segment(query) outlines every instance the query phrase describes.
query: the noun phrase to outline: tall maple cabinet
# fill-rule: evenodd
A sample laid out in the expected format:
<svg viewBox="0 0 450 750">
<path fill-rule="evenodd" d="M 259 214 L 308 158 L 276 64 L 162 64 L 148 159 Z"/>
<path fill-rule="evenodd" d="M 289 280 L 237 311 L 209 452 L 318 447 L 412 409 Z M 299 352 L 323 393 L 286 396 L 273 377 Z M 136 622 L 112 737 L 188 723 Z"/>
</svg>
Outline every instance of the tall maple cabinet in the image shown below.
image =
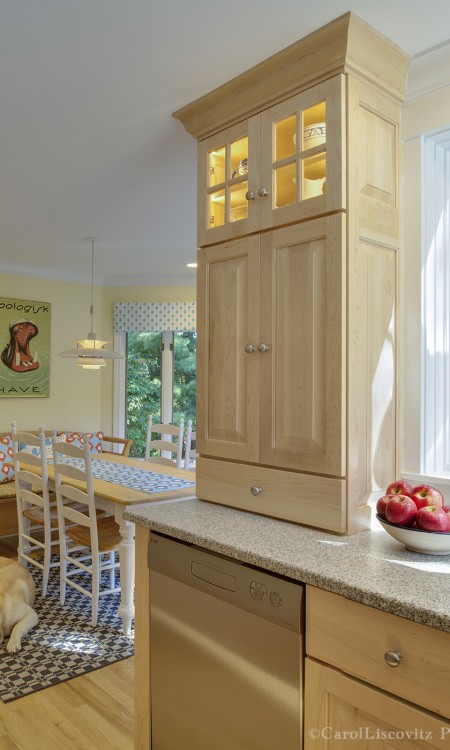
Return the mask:
<svg viewBox="0 0 450 750">
<path fill-rule="evenodd" d="M 396 477 L 398 466 L 399 408 L 399 276 L 402 266 L 401 207 L 401 116 L 409 59 L 405 53 L 352 13 L 348 13 L 174 114 L 198 141 L 198 316 L 197 417 L 197 496 L 206 500 L 350 535 L 369 527 L 370 501 Z"/>
</svg>

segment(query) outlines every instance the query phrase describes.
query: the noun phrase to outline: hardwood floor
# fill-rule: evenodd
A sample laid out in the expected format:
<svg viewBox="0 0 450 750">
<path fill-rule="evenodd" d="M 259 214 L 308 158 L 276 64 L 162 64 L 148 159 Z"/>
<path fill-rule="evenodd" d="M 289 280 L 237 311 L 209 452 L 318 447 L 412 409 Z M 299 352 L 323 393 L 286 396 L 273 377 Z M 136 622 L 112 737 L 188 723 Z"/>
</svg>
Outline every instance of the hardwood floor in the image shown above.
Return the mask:
<svg viewBox="0 0 450 750">
<path fill-rule="evenodd" d="M 0 750 L 133 750 L 134 742 L 134 658 L 130 658 L 8 703 L 0 702 Z M 12 538 L 0 538 L 0 556 L 16 557 L 16 541 Z"/>
</svg>

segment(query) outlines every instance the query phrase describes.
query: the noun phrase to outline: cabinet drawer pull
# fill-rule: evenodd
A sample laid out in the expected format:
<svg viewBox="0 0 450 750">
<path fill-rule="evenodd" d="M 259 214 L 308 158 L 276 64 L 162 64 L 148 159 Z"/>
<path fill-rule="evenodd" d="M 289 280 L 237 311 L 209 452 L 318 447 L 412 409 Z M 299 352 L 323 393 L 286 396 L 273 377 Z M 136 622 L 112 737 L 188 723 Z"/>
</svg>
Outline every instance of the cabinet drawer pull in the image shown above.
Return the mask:
<svg viewBox="0 0 450 750">
<path fill-rule="evenodd" d="M 270 348 L 269 344 L 261 343 L 258 346 L 258 351 L 262 353 L 268 351 Z"/>
<path fill-rule="evenodd" d="M 384 655 L 385 662 L 389 667 L 394 668 L 398 667 L 402 659 L 402 654 L 398 651 L 387 651 Z"/>
<path fill-rule="evenodd" d="M 262 488 L 257 486 L 252 486 L 251 489 L 251 493 L 253 496 L 257 496 L 262 493 Z"/>
<path fill-rule="evenodd" d="M 258 188 L 257 192 L 258 196 L 263 197 L 267 196 L 268 194 L 268 190 L 266 187 L 262 186 Z"/>
<path fill-rule="evenodd" d="M 245 352 L 247 353 L 251 353 L 256 351 L 256 347 L 253 344 L 249 343 L 245 345 Z"/>
<path fill-rule="evenodd" d="M 254 192 L 250 190 L 246 192 L 245 197 L 248 200 L 246 201 L 255 200 L 256 196 Z"/>
</svg>

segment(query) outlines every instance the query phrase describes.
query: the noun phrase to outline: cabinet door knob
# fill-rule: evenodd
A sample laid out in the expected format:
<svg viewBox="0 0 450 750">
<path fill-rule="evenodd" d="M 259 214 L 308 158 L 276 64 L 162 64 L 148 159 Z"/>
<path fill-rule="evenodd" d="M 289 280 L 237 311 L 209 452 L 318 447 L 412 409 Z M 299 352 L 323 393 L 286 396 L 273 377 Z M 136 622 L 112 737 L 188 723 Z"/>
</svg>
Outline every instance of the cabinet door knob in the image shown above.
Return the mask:
<svg viewBox="0 0 450 750">
<path fill-rule="evenodd" d="M 258 346 L 258 351 L 262 353 L 268 351 L 269 351 L 270 347 L 269 345 L 264 343 L 260 343 Z"/>
<path fill-rule="evenodd" d="M 253 344 L 249 343 L 245 345 L 245 352 L 248 353 L 253 353 L 255 350 L 256 352 L 256 348 Z"/>
<path fill-rule="evenodd" d="M 258 188 L 257 192 L 258 196 L 263 197 L 267 196 L 268 194 L 268 190 L 266 187 L 262 186 Z"/>
<path fill-rule="evenodd" d="M 392 668 L 398 667 L 402 659 L 402 654 L 398 651 L 388 651 L 384 653 L 384 657 L 386 664 Z"/>
<path fill-rule="evenodd" d="M 255 200 L 256 195 L 255 194 L 253 191 L 250 190 L 246 192 L 245 197 L 248 200 L 246 201 Z"/>
<path fill-rule="evenodd" d="M 257 486 L 252 486 L 250 491 L 253 496 L 256 496 L 262 493 L 262 488 Z"/>
</svg>

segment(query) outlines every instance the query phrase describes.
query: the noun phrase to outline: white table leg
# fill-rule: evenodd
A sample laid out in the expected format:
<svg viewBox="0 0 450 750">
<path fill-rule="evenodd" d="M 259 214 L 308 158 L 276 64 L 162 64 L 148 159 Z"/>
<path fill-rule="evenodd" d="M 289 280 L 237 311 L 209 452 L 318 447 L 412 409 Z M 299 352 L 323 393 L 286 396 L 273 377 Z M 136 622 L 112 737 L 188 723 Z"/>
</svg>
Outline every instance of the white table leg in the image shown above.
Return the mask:
<svg viewBox="0 0 450 750">
<path fill-rule="evenodd" d="M 124 506 L 116 506 L 115 511 L 115 519 L 119 526 L 119 529 L 122 540 L 119 545 L 120 576 L 121 582 L 121 602 L 118 611 L 122 621 L 124 635 L 129 635 L 131 630 L 131 623 L 134 617 L 134 589 L 135 567 L 135 543 L 134 539 L 135 525 L 123 518 L 123 514 Z"/>
</svg>

